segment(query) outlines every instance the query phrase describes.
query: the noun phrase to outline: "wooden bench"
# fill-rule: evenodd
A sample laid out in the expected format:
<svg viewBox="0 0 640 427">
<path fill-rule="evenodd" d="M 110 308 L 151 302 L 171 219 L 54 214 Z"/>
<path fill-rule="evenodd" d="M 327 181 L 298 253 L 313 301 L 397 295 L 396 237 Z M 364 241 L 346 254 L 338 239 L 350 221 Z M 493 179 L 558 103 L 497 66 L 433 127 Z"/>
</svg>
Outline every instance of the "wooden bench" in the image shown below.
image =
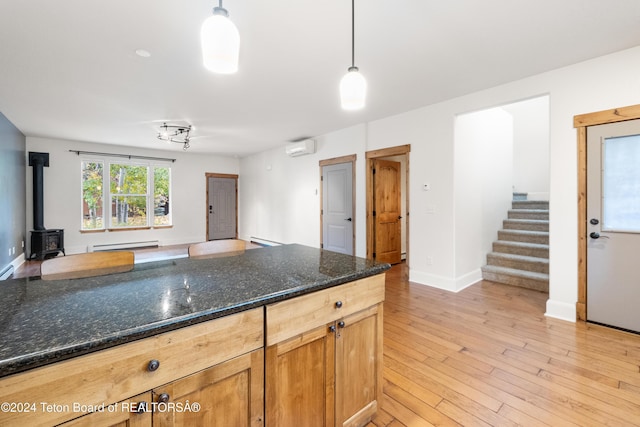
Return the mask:
<svg viewBox="0 0 640 427">
<path fill-rule="evenodd" d="M 134 253 L 130 251 L 114 251 L 112 252 L 95 252 L 64 256 L 48 259 L 42 262 L 41 267 L 41 279 L 46 280 L 68 279 L 96 276 L 128 271 L 132 270 L 134 265 Z"/>
<path fill-rule="evenodd" d="M 245 241 L 236 239 L 227 239 L 225 240 L 214 240 L 190 245 L 188 249 L 189 257 L 204 258 L 218 257 L 238 255 L 244 253 L 246 249 L 246 245 Z"/>
</svg>

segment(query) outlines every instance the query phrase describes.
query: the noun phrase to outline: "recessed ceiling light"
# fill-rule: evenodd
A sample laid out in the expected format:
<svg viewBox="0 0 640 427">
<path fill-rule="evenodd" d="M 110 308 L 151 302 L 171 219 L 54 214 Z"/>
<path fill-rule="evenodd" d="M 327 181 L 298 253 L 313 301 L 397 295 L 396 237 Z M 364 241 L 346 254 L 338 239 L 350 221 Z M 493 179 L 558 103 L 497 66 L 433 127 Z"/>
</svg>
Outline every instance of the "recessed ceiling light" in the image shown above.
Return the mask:
<svg viewBox="0 0 640 427">
<path fill-rule="evenodd" d="M 148 51 L 144 49 L 138 49 L 134 52 L 139 56 L 145 58 L 147 58 L 151 56 L 151 53 Z"/>
</svg>

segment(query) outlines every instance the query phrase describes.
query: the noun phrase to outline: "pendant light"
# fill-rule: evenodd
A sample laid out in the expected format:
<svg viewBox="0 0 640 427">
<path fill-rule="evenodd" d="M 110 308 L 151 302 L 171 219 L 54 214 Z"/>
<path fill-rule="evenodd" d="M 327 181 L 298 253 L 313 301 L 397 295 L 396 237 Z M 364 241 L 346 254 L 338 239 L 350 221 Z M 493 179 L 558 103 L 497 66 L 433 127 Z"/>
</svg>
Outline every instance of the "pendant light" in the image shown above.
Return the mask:
<svg viewBox="0 0 640 427">
<path fill-rule="evenodd" d="M 202 25 L 201 30 L 201 41 L 203 57 L 203 61 L 205 68 L 215 73 L 224 74 L 231 74 L 237 72 L 240 40 L 237 28 L 229 18 L 227 10 L 222 7 L 222 0 L 219 0 L 219 6 L 213 9 L 213 15 L 207 18 Z"/>
<path fill-rule="evenodd" d="M 355 60 L 354 25 L 355 19 L 354 4 L 355 0 L 352 0 L 352 64 L 347 73 L 341 80 L 340 85 L 341 104 L 343 109 L 348 110 L 355 110 L 363 108 L 365 105 L 366 93 L 366 81 L 355 65 Z"/>
</svg>

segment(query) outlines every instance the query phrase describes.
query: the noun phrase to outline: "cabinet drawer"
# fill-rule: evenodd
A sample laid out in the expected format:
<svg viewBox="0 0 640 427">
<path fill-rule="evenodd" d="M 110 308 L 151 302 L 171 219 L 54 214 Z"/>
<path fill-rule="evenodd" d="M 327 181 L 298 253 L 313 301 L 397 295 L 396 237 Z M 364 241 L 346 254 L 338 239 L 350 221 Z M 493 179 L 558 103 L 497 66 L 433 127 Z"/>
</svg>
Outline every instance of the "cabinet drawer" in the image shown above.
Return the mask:
<svg viewBox="0 0 640 427">
<path fill-rule="evenodd" d="M 380 274 L 284 301 L 267 306 L 266 311 L 267 320 L 266 325 L 266 345 L 269 346 L 277 343 L 312 329 L 326 324 L 376 304 L 384 300 L 385 284 L 385 274 Z"/>
<path fill-rule="evenodd" d="M 263 346 L 263 308 L 257 308 L 118 346 L 14 375 L 0 380 L 0 402 L 35 402 L 35 412 L 23 413 L 0 413 L 0 425 L 51 425 L 82 415 L 83 411 L 76 412 L 79 405 L 97 405 L 114 403 L 259 348 Z M 151 361 L 160 362 L 155 371 L 148 368 Z M 54 406 L 49 409 L 41 406 L 43 402 Z"/>
</svg>

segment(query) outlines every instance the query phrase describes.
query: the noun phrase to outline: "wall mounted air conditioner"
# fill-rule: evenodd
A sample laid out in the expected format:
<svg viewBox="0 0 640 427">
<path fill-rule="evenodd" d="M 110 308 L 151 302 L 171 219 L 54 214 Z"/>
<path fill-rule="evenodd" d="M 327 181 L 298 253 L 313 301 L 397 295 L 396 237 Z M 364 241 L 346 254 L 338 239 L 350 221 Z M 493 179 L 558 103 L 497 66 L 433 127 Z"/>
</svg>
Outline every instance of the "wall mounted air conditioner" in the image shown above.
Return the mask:
<svg viewBox="0 0 640 427">
<path fill-rule="evenodd" d="M 287 145 L 285 150 L 287 155 L 291 157 L 301 156 L 302 155 L 311 154 L 315 153 L 316 147 L 316 141 L 312 139 L 307 139 L 298 142 L 294 142 Z"/>
</svg>

